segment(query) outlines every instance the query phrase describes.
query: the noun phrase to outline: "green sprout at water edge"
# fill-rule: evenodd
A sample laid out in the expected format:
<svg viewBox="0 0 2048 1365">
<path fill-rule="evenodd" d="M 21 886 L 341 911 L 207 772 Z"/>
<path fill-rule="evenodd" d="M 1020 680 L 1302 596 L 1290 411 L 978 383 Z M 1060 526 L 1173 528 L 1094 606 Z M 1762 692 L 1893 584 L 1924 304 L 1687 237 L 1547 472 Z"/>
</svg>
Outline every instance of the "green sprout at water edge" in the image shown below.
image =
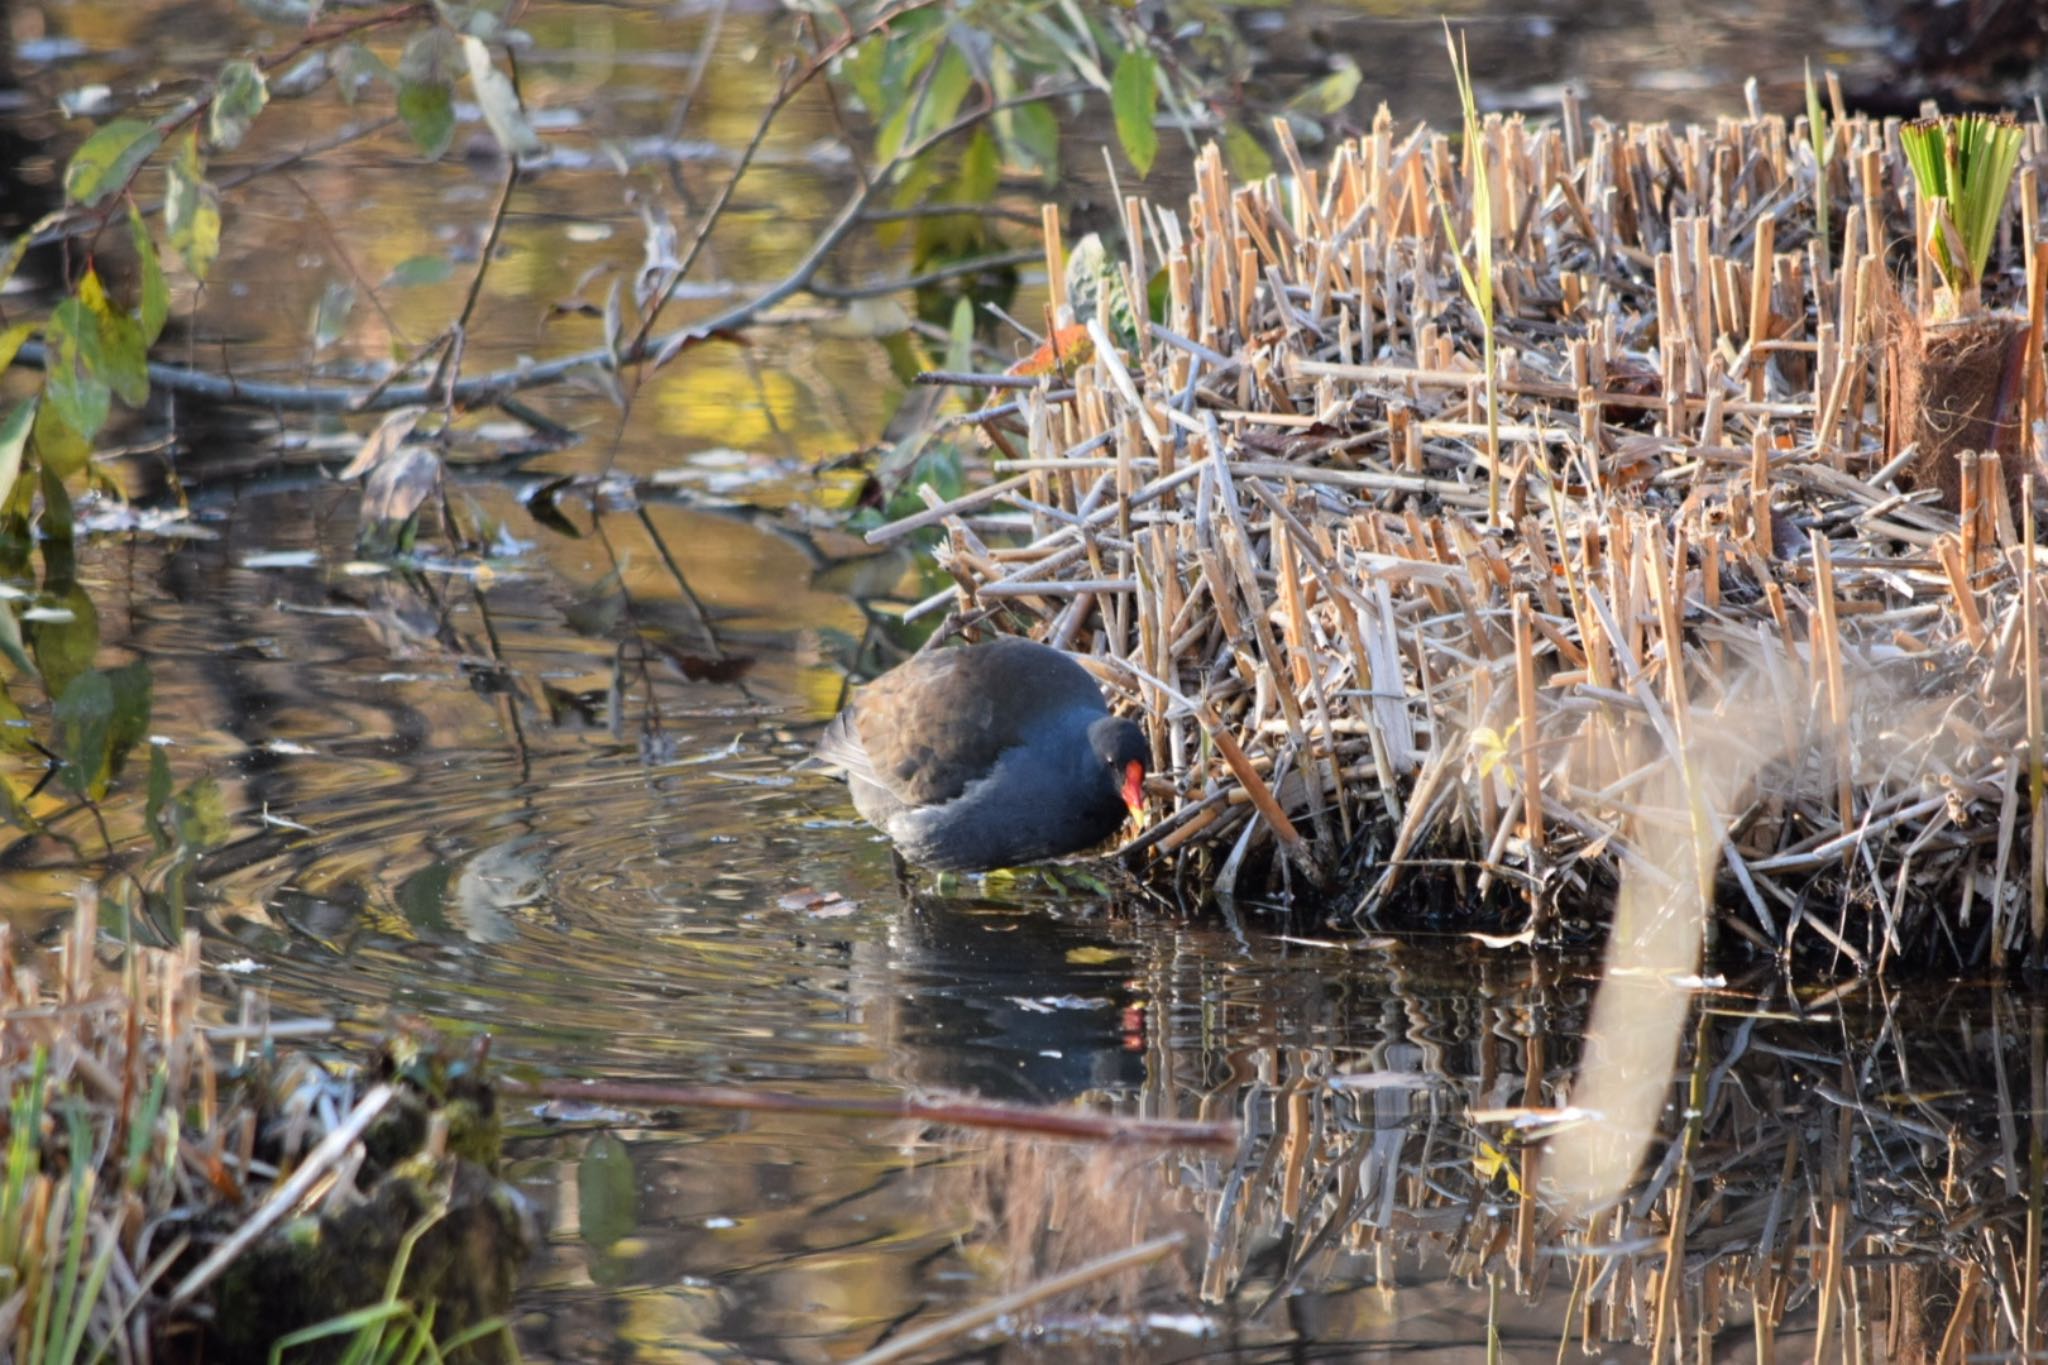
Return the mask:
<svg viewBox="0 0 2048 1365">
<path fill-rule="evenodd" d="M 2024 132 L 2010 115 L 1965 114 L 1917 120 L 1901 128 L 1902 143 L 1919 193 L 1928 207 L 1924 248 L 1941 276 L 1943 292 L 1937 294 L 1936 315 L 1953 319 L 1981 310 L 1981 286 L 1996 229 L 2024 140 Z"/>
</svg>

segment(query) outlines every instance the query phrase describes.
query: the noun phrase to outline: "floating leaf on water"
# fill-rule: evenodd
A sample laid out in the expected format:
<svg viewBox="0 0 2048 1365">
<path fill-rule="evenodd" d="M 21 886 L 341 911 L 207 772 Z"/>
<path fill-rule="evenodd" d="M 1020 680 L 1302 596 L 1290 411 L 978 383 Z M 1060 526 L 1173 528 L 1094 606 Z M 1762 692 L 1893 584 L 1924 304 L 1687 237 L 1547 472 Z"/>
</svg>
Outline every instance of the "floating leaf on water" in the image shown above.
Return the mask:
<svg viewBox="0 0 2048 1365">
<path fill-rule="evenodd" d="M 221 70 L 208 114 L 207 135 L 210 143 L 221 150 L 231 150 L 239 146 L 248 129 L 269 100 L 269 88 L 261 69 L 245 58 L 228 62 Z"/>
<path fill-rule="evenodd" d="M 240 562 L 242 567 L 252 569 L 310 568 L 318 565 L 320 557 L 317 550 L 282 550 L 250 553 L 244 556 Z"/>
<path fill-rule="evenodd" d="M 77 149 L 65 171 L 64 184 L 67 197 L 76 204 L 89 207 L 124 187 L 137 169 L 160 144 L 163 136 L 153 124 L 122 118 L 100 127 Z"/>
</svg>

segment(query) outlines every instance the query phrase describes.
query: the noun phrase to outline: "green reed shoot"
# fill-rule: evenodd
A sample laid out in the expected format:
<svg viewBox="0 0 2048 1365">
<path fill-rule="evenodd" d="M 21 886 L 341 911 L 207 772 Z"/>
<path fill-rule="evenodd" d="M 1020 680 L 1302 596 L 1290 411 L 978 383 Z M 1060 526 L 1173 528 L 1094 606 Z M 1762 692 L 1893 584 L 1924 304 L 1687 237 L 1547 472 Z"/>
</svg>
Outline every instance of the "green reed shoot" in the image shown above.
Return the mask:
<svg viewBox="0 0 2048 1365">
<path fill-rule="evenodd" d="M 1462 34 L 1454 41 L 1447 22 L 1444 26 L 1446 45 L 1461 102 L 1463 143 L 1467 153 L 1472 201 L 1473 263 L 1468 265 L 1447 205 L 1440 195 L 1438 202 L 1464 291 L 1483 322 L 1482 351 L 1485 375 L 1489 472 L 1488 524 L 1500 526 L 1501 456 L 1498 425 L 1499 411 L 1495 334 L 1493 205 L 1486 144 L 1469 73 L 1469 57 Z"/>
<path fill-rule="evenodd" d="M 439 1365 L 472 1343 L 506 1330 L 507 1323 L 502 1317 L 490 1317 L 440 1341 L 433 1335 L 438 1306 L 431 1302 L 417 1307 L 401 1295 L 403 1283 L 419 1240 L 448 1214 L 446 1202 L 440 1202 L 404 1233 L 388 1275 L 381 1300 L 279 1337 L 271 1344 L 270 1365 L 282 1365 L 289 1351 L 327 1339 L 347 1338 L 337 1358 L 341 1365 Z M 517 1354 L 506 1337 L 508 1352 L 515 1361 Z"/>
<path fill-rule="evenodd" d="M 1940 274 L 1947 296 L 1937 295 L 1937 315 L 1948 317 L 1964 316 L 1982 309 L 1981 286 L 1997 226 L 2024 141 L 2024 132 L 2010 115 L 1964 114 L 1912 121 L 1901 129 L 1902 142 L 1917 189 L 1929 207 L 1927 240 L 1921 245 Z"/>
<path fill-rule="evenodd" d="M 1808 132 L 1816 169 L 1814 196 L 1816 232 L 1821 268 L 1824 272 L 1828 269 L 1830 233 L 1830 206 L 1829 166 L 1832 160 L 1833 142 L 1830 132 L 1827 115 L 1820 98 L 1819 90 L 1809 60 L 1805 65 L 1805 97 L 1808 120 Z"/>
</svg>

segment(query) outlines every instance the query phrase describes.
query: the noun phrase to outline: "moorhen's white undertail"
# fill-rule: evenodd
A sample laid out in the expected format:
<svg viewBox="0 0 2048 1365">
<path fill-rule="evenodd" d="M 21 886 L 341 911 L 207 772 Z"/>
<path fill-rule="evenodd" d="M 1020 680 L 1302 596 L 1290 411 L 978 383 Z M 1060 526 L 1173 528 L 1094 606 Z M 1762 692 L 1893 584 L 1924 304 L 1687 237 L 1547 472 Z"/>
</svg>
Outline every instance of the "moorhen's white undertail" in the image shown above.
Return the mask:
<svg viewBox="0 0 2048 1365">
<path fill-rule="evenodd" d="M 982 871 L 1053 859 L 1100 845 L 1143 808 L 1143 781 L 1151 754 L 1143 732 L 1133 721 L 1112 716 L 1090 673 L 1059 650 L 1021 638 L 1003 637 L 981 646 L 934 650 L 916 656 L 864 687 L 826 729 L 816 752 L 823 765 L 846 774 L 854 806 L 865 819 L 888 835 L 906 859 L 939 870 Z"/>
</svg>

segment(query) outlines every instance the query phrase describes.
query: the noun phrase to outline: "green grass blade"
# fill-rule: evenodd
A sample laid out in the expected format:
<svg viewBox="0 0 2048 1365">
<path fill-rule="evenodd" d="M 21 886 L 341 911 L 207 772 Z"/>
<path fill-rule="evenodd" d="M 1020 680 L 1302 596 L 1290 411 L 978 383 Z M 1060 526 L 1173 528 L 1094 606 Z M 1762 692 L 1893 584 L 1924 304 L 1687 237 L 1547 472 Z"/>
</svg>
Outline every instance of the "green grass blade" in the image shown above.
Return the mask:
<svg viewBox="0 0 2048 1365">
<path fill-rule="evenodd" d="M 271 1365 L 282 1365 L 284 1353 L 288 1350 L 320 1340 L 357 1333 L 376 1328 L 408 1311 L 404 1303 L 384 1301 L 343 1313 L 284 1335 L 273 1341 L 270 1354 Z"/>
</svg>

